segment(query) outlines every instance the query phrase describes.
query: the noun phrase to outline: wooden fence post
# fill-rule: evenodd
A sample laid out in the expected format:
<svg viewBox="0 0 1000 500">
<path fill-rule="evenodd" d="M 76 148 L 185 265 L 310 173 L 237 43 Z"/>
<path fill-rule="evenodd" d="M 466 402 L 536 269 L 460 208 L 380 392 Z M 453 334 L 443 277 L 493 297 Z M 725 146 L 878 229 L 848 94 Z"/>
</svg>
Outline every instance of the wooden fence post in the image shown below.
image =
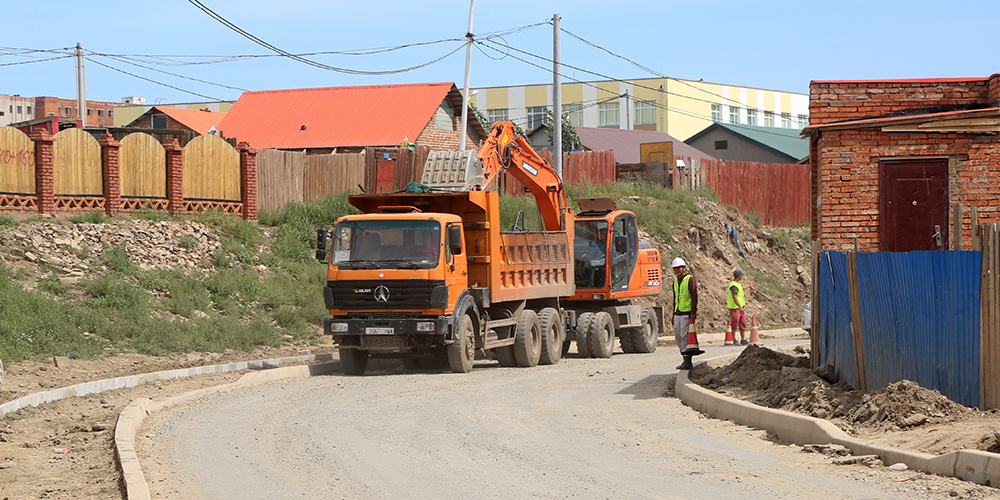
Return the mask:
<svg viewBox="0 0 1000 500">
<path fill-rule="evenodd" d="M 169 212 L 173 215 L 183 213 L 183 150 L 176 138 L 169 138 L 162 143 L 166 154 L 166 176 L 168 207 Z"/>
<path fill-rule="evenodd" d="M 986 409 L 1000 407 L 1000 345 L 1000 223 L 991 223 L 981 228 L 981 244 L 982 254 L 981 277 L 980 352 L 980 408 Z"/>
<path fill-rule="evenodd" d="M 102 157 L 103 190 L 105 199 L 105 211 L 108 216 L 113 216 L 120 211 L 121 205 L 120 164 L 119 151 L 121 144 L 110 134 L 106 133 L 101 136 L 98 142 L 101 147 Z"/>
<path fill-rule="evenodd" d="M 865 367 L 863 334 L 861 320 L 859 283 L 857 269 L 857 254 L 850 251 L 847 255 L 847 273 L 850 302 L 852 336 L 857 389 L 864 393 L 867 389 Z"/>
<path fill-rule="evenodd" d="M 241 190 L 242 212 L 241 216 L 245 220 L 257 220 L 257 168 L 256 163 L 257 151 L 246 142 L 240 142 L 237 148 L 240 155 L 240 168 Z"/>
<path fill-rule="evenodd" d="M 963 249 L 963 205 L 960 203 L 956 203 L 953 208 L 953 231 L 954 237 L 953 250 L 960 251 Z"/>
<path fill-rule="evenodd" d="M 37 207 L 40 214 L 50 214 L 54 212 L 54 136 L 50 135 L 46 129 L 36 128 L 29 137 L 35 143 L 35 163 L 36 185 Z"/>
</svg>

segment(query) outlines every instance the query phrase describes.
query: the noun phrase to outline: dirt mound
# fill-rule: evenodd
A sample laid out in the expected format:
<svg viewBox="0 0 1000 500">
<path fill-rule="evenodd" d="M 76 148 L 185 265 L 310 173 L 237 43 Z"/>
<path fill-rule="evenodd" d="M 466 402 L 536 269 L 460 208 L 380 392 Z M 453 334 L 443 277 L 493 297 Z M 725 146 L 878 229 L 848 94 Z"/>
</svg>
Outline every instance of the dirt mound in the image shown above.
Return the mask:
<svg viewBox="0 0 1000 500">
<path fill-rule="evenodd" d="M 997 452 L 1000 448 L 1000 416 L 996 411 L 982 411 L 953 402 L 937 391 L 924 388 L 911 381 L 900 381 L 874 393 L 864 394 L 843 382 L 830 383 L 834 378 L 833 367 L 828 365 L 811 370 L 807 351 L 799 348 L 798 352 L 786 353 L 752 345 L 745 348 L 736 360 L 728 365 L 713 369 L 701 364 L 690 371 L 689 378 L 695 383 L 724 394 L 762 406 L 790 411 L 829 420 L 847 433 L 869 441 L 930 453 L 944 453 L 961 449 L 974 449 Z"/>
</svg>

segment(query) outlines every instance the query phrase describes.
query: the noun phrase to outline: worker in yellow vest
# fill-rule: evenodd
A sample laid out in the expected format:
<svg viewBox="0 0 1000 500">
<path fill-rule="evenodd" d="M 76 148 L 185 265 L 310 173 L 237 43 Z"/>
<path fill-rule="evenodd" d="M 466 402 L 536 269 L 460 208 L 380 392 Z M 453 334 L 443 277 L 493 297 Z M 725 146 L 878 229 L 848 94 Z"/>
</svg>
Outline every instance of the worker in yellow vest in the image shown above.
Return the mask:
<svg viewBox="0 0 1000 500">
<path fill-rule="evenodd" d="M 671 265 L 675 278 L 673 286 L 674 298 L 673 319 L 675 340 L 683 358 L 683 363 L 676 368 L 680 370 L 690 370 L 692 366 L 692 356 L 704 353 L 696 346 L 687 346 L 689 327 L 696 318 L 698 301 L 697 288 L 697 282 L 691 273 L 687 271 L 685 261 L 678 257 L 673 260 Z"/>
<path fill-rule="evenodd" d="M 744 275 L 742 270 L 738 269 L 733 272 L 733 281 L 729 284 L 727 296 L 727 305 L 730 315 L 730 320 L 733 330 L 738 329 L 740 334 L 740 345 L 748 345 L 748 341 L 746 337 L 747 322 L 745 310 L 746 301 L 742 284 L 740 283 Z"/>
</svg>

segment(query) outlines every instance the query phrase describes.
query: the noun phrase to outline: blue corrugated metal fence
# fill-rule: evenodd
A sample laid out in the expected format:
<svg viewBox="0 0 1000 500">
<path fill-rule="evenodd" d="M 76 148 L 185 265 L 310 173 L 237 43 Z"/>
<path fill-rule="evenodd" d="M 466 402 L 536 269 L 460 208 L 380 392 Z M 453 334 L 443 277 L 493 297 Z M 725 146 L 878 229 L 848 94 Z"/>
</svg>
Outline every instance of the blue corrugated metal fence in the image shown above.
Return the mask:
<svg viewBox="0 0 1000 500">
<path fill-rule="evenodd" d="M 900 380 L 911 380 L 926 388 L 938 390 L 954 401 L 971 406 L 979 406 L 981 252 L 922 252 L 894 253 L 882 252 L 857 254 L 867 390 L 875 391 Z M 853 356 L 849 294 L 847 284 L 846 253 L 823 251 L 820 260 L 820 362 L 834 365 L 839 378 L 857 387 Z"/>
</svg>

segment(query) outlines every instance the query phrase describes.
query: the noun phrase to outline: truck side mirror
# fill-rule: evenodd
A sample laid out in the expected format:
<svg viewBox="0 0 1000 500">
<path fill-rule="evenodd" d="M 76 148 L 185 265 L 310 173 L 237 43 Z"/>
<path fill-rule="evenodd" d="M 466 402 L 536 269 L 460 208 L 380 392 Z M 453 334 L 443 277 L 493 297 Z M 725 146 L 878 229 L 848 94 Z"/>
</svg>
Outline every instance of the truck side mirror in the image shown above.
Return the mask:
<svg viewBox="0 0 1000 500">
<path fill-rule="evenodd" d="M 461 227 L 457 225 L 449 225 L 446 232 L 447 244 L 452 254 L 457 255 L 462 253 Z"/>
<path fill-rule="evenodd" d="M 315 254 L 316 259 L 321 262 L 325 262 L 327 259 L 326 245 L 329 237 L 329 231 L 323 228 L 319 228 L 317 231 L 317 250 Z"/>
</svg>

